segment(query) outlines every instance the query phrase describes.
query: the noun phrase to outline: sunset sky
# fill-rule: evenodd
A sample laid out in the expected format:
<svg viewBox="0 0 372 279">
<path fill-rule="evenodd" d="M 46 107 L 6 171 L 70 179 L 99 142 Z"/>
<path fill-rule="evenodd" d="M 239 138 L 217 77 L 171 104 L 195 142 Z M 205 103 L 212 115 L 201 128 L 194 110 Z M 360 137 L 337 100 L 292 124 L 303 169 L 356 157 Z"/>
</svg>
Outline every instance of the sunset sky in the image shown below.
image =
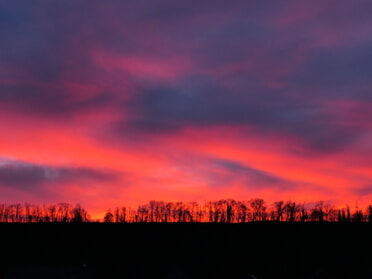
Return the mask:
<svg viewBox="0 0 372 279">
<path fill-rule="evenodd" d="M 372 204 L 372 0 L 253 1 L 199 0 L 177 1 L 173 0 L 43 1 L 0 1 L 0 203 L 26 202 L 44 204 L 61 202 L 80 203 L 94 217 L 101 217 L 108 208 L 123 205 L 135 206 L 153 199 L 158 200 L 206 201 L 223 198 L 246 199 L 261 197 L 269 203 L 278 200 L 294 200 L 300 202 L 324 200 L 340 206 Z"/>
</svg>

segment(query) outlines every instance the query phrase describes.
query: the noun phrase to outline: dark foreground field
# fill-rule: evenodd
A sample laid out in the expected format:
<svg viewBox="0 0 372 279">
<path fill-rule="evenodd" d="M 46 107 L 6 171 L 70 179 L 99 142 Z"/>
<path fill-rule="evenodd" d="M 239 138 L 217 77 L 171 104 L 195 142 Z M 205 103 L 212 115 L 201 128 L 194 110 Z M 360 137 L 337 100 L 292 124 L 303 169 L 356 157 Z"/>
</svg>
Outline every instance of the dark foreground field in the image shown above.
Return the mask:
<svg viewBox="0 0 372 279">
<path fill-rule="evenodd" d="M 47 224 L 0 224 L 1 240 L 0 249 L 1 255 L 0 278 L 14 279 L 23 278 L 31 279 L 76 278 L 181 278 L 212 278 L 255 278 L 259 279 L 280 278 L 372 278 L 372 225 L 367 223 L 259 223 L 233 224 L 112 224 L 89 223 L 77 224 L 49 223 Z"/>
</svg>

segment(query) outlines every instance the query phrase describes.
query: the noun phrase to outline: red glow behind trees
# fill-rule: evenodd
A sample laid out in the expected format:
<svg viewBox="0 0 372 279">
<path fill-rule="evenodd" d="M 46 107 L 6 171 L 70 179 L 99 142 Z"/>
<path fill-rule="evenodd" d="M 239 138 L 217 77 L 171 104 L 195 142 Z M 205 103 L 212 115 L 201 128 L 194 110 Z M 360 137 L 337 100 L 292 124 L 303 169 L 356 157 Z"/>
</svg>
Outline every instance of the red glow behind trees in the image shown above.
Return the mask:
<svg viewBox="0 0 372 279">
<path fill-rule="evenodd" d="M 348 205 L 344 208 L 337 208 L 333 205 L 318 201 L 313 206 L 309 206 L 291 201 L 278 201 L 268 206 L 264 200 L 259 198 L 238 201 L 231 199 L 224 199 L 206 202 L 202 204 L 195 202 L 168 202 L 151 200 L 149 203 L 140 205 L 136 210 L 125 206 L 107 210 L 105 215 L 102 221 L 106 223 L 220 223 L 225 223 L 270 222 L 372 222 L 372 205 L 369 205 L 364 211 L 356 207 L 353 211 Z M 88 213 L 80 204 L 75 205 L 74 207 L 67 203 L 62 203 L 46 205 L 38 205 L 26 203 L 4 204 L 0 204 L 0 223 L 46 223 L 50 222 L 69 223 L 75 223 L 92 222 Z"/>
</svg>

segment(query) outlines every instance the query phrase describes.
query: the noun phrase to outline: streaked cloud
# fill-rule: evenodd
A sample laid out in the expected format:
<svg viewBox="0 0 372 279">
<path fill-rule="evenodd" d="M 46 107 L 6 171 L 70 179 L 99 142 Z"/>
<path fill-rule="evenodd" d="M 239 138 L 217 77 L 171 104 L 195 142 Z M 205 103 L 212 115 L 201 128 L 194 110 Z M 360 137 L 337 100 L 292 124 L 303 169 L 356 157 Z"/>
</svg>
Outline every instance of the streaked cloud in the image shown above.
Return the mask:
<svg viewBox="0 0 372 279">
<path fill-rule="evenodd" d="M 113 171 L 101 169 L 102 170 L 85 167 L 63 166 L 50 166 L 37 164 L 10 159 L 2 158 L 0 160 L 0 185 L 4 187 L 9 187 L 19 189 L 26 191 L 35 191 L 38 187 L 50 184 L 59 184 L 63 187 L 64 184 L 73 182 L 86 181 L 105 182 L 109 181 L 113 182 L 118 179 L 119 175 L 120 174 Z"/>
</svg>

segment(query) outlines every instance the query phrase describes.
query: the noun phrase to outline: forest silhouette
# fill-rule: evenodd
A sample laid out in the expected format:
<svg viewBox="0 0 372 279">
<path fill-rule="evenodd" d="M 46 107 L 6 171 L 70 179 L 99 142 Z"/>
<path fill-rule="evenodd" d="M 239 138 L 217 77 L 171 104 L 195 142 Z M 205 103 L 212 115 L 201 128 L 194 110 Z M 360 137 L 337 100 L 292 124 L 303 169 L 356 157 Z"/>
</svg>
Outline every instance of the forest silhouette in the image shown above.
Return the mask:
<svg viewBox="0 0 372 279">
<path fill-rule="evenodd" d="M 0 263 L 0 279 L 93 278 L 119 278 L 138 279 L 153 278 L 176 279 L 204 279 L 247 278 L 268 279 L 275 278 L 298 279 L 341 279 L 372 278 L 371 260 L 372 240 L 372 205 L 362 209 L 349 207 L 339 208 L 321 201 L 305 204 L 292 201 L 280 201 L 268 204 L 262 199 L 255 198 L 245 201 L 226 199 L 201 203 L 152 201 L 134 208 L 122 206 L 107 210 L 103 219 L 99 221 L 92 220 L 87 210 L 78 204 L 74 206 L 64 203 L 46 205 L 24 204 L 0 204 L 0 233 L 3 240 L 0 246 L 4 258 Z"/>
<path fill-rule="evenodd" d="M 93 222 L 116 223 L 236 223 L 259 222 L 372 222 L 372 204 L 363 209 L 347 206 L 339 208 L 323 201 L 319 201 L 305 204 L 292 201 L 277 201 L 269 205 L 261 198 L 255 198 L 250 200 L 223 199 L 201 203 L 195 202 L 169 202 L 153 200 L 134 209 L 126 206 L 122 206 L 107 210 L 102 220 L 91 220 L 89 212 L 79 204 L 72 206 L 67 203 L 62 203 L 43 205 L 25 203 L 5 204 L 0 204 L 0 223 L 30 223 L 51 222 L 72 223 Z"/>
</svg>

